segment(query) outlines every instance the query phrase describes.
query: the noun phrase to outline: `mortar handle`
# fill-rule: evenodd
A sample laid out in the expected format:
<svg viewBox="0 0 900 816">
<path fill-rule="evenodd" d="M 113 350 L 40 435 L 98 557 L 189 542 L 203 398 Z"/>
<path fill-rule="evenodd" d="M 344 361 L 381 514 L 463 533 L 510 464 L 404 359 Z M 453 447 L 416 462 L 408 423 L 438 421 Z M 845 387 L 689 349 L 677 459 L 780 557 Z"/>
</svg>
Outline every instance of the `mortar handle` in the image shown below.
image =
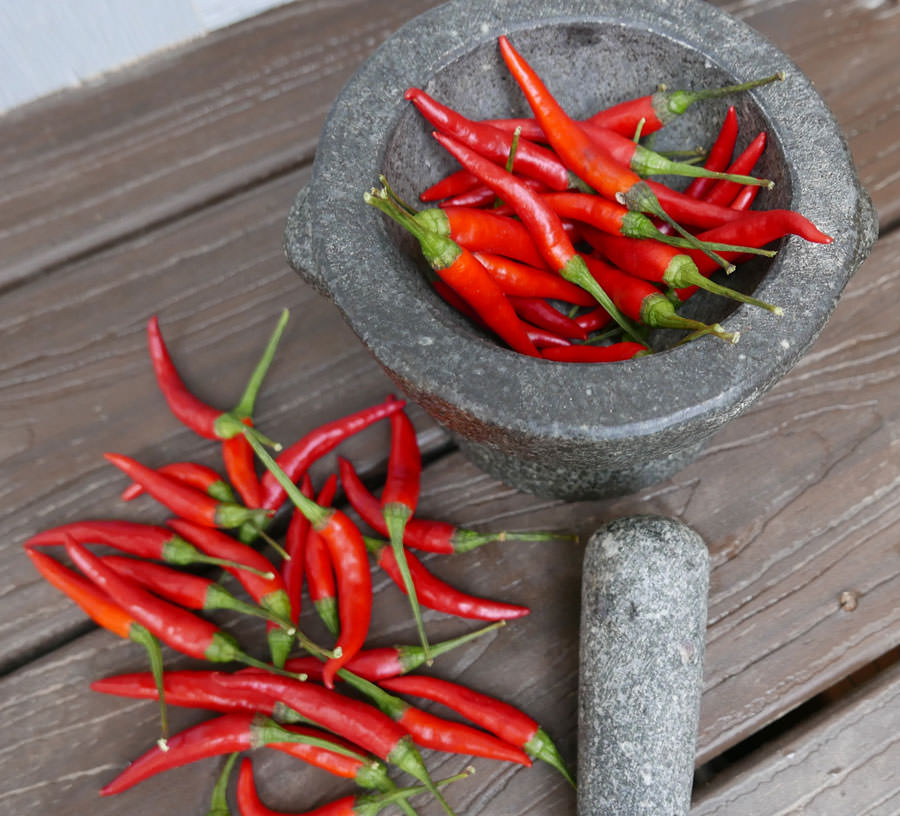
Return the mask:
<svg viewBox="0 0 900 816">
<path fill-rule="evenodd" d="M 298 193 L 288 214 L 284 233 L 283 246 L 286 257 L 291 267 L 297 272 L 320 293 L 327 296 L 329 293 L 323 277 L 320 273 L 314 260 L 312 244 L 312 232 L 313 218 L 310 209 L 309 192 L 311 188 L 307 184 Z"/>
</svg>

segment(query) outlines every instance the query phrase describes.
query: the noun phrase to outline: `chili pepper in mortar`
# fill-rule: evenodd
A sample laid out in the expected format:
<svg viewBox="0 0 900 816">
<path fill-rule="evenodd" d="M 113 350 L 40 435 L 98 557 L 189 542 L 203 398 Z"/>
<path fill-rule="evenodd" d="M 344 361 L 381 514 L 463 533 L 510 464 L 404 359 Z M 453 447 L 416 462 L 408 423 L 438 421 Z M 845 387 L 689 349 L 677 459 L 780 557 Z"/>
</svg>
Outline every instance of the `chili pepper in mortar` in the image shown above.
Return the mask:
<svg viewBox="0 0 900 816">
<path fill-rule="evenodd" d="M 162 740 L 166 740 L 168 733 L 165 692 L 163 682 L 163 662 L 159 642 L 151 632 L 105 593 L 89 581 L 51 557 L 27 546 L 26 553 L 42 576 L 53 586 L 72 600 L 93 620 L 100 626 L 118 636 L 138 643 L 146 649 L 151 667 L 151 673 L 147 675 L 152 689 L 160 703 L 160 712 Z"/>
<path fill-rule="evenodd" d="M 427 188 L 420 194 L 419 199 L 424 203 L 429 203 L 446 199 L 467 191 L 479 185 L 478 178 L 463 169 L 449 175 Z"/>
<path fill-rule="evenodd" d="M 615 362 L 634 358 L 649 353 L 645 345 L 630 342 L 621 342 L 604 346 L 582 345 L 574 345 L 563 348 L 548 348 L 541 351 L 545 359 L 561 362 L 586 363 L 594 363 Z"/>
<path fill-rule="evenodd" d="M 155 470 L 160 473 L 202 492 L 219 501 L 226 502 L 235 502 L 235 496 L 231 488 L 215 470 L 199 463 L 191 462 L 178 462 L 164 465 Z M 133 483 L 121 493 L 121 500 L 130 501 L 145 492 L 143 487 L 139 483 Z"/>
<path fill-rule="evenodd" d="M 530 608 L 481 598 L 464 593 L 442 581 L 428 571 L 415 556 L 407 552 L 406 557 L 412 581 L 416 588 L 417 596 L 421 605 L 434 610 L 464 618 L 492 621 L 522 617 L 530 613 Z M 406 590 L 392 549 L 386 542 L 365 537 L 366 544 L 378 564 L 402 591 Z"/>
<path fill-rule="evenodd" d="M 296 482 L 314 461 L 327 454 L 343 441 L 374 423 L 389 416 L 403 407 L 404 401 L 390 397 L 384 401 L 339 419 L 329 422 L 311 431 L 299 440 L 285 449 L 277 458 L 277 464 L 287 475 L 291 482 Z M 286 497 L 286 493 L 272 473 L 268 472 L 263 474 L 261 481 L 264 495 L 263 508 L 270 510 L 278 509 Z"/>
<path fill-rule="evenodd" d="M 442 209 L 447 209 L 451 207 L 476 208 L 487 207 L 492 204 L 495 209 L 500 206 L 500 201 L 488 185 L 480 184 L 470 190 L 442 201 L 438 206 Z M 545 193 L 552 192 L 554 188 L 526 176 L 515 175 L 519 182 L 536 193 Z"/>
<path fill-rule="evenodd" d="M 25 542 L 25 547 L 56 545 L 64 545 L 68 536 L 81 544 L 90 543 L 102 544 L 138 557 L 161 560 L 174 565 L 207 564 L 234 569 L 236 576 L 240 578 L 239 572 L 268 577 L 272 575 L 271 564 L 259 570 L 250 565 L 202 552 L 182 537 L 163 527 L 126 521 L 90 520 L 65 524 L 38 533 Z M 247 552 L 241 552 L 240 557 L 246 556 Z"/>
<path fill-rule="evenodd" d="M 542 298 L 510 296 L 509 299 L 517 313 L 522 319 L 540 327 L 554 332 L 560 336 L 572 339 L 587 340 L 587 332 L 570 318 L 556 309 L 548 302 Z"/>
<path fill-rule="evenodd" d="M 509 704 L 450 681 L 419 675 L 410 675 L 382 681 L 380 685 L 393 692 L 429 699 L 445 705 L 478 725 L 510 743 L 520 747 L 533 756 L 555 767 L 574 786 L 574 782 L 561 756 L 550 738 L 535 720 Z"/>
<path fill-rule="evenodd" d="M 729 166 L 734 150 L 738 134 L 739 126 L 734 106 L 732 104 L 728 109 L 718 134 L 707 155 L 704 167 L 714 170 L 724 170 Z M 685 194 L 695 198 L 704 198 L 716 183 L 710 179 L 695 178 L 685 190 Z"/>
<path fill-rule="evenodd" d="M 205 494 L 184 485 L 143 465 L 130 457 L 113 453 L 105 453 L 104 458 L 140 484 L 152 496 L 181 517 L 208 527 L 238 527 L 247 522 L 251 522 L 260 527 L 264 526 L 268 518 L 268 513 L 264 510 L 247 508 L 235 503 L 220 502 Z"/>
<path fill-rule="evenodd" d="M 597 302 L 589 293 L 543 268 L 532 267 L 499 255 L 483 252 L 474 252 L 475 256 L 508 296 L 551 298 L 577 305 L 592 306 Z"/>
<path fill-rule="evenodd" d="M 539 355 L 519 319 L 500 288 L 472 254 L 466 249 L 449 238 L 428 231 L 407 212 L 392 202 L 383 190 L 380 194 L 365 193 L 364 200 L 393 219 L 417 239 L 424 255 L 432 269 L 466 301 L 486 324 L 513 349 L 521 353 L 535 357 Z"/>
<path fill-rule="evenodd" d="M 407 523 L 404 533 L 404 545 L 414 549 L 445 554 L 466 552 L 489 543 L 513 540 L 526 542 L 570 539 L 575 537 L 555 532 L 512 532 L 480 533 L 444 522 L 413 517 Z M 342 457 L 338 457 L 338 462 L 341 482 L 348 500 L 354 509 L 368 525 L 383 535 L 387 535 L 387 528 L 384 521 L 379 500 L 368 491 L 350 462 Z"/>
<path fill-rule="evenodd" d="M 312 526 L 327 542 L 338 584 L 338 606 L 340 622 L 340 631 L 334 655 L 326 664 L 322 681 L 331 689 L 336 671 L 347 662 L 361 649 L 367 634 L 371 617 L 372 595 L 371 577 L 365 545 L 358 530 L 347 515 L 338 510 L 323 508 L 304 496 L 258 441 L 248 436 L 248 440 L 267 469 L 276 479 L 293 503 L 309 520 Z"/>
<path fill-rule="evenodd" d="M 310 598 L 319 616 L 333 635 L 337 637 L 340 632 L 340 623 L 337 602 L 337 592 L 334 575 L 334 570 L 326 541 L 314 530 L 310 527 L 307 533 L 304 550 L 307 582 Z M 330 506 L 337 488 L 337 481 L 333 473 L 323 486 L 317 499 L 319 505 L 325 507 Z"/>
<path fill-rule="evenodd" d="M 535 194 L 508 173 L 449 137 L 439 133 L 433 133 L 434 138 L 440 143 L 464 166 L 492 188 L 498 197 L 512 207 L 525 226 L 546 263 L 565 279 L 585 289 L 605 308 L 628 335 L 640 343 L 640 338 L 631 323 L 616 308 L 609 297 L 592 277 L 568 237 L 558 216 Z"/>
</svg>

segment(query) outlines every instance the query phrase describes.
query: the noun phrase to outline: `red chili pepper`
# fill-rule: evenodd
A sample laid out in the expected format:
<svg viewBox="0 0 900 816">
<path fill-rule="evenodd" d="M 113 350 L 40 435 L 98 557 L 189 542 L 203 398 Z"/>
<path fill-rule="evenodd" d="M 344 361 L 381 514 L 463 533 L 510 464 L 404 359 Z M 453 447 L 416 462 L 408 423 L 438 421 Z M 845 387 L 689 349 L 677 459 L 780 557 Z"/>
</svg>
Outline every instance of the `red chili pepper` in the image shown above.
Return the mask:
<svg viewBox="0 0 900 816">
<path fill-rule="evenodd" d="M 626 360 L 647 352 L 646 346 L 631 342 L 620 342 L 605 346 L 583 345 L 574 345 L 564 348 L 547 348 L 541 352 L 546 359 L 560 362 L 587 363 L 612 362 Z"/>
<path fill-rule="evenodd" d="M 152 595 L 137 584 L 123 577 L 80 544 L 71 539 L 66 544 L 66 550 L 70 558 L 93 583 L 102 589 L 117 603 L 160 640 L 178 651 L 193 657 L 214 662 L 225 662 L 236 660 L 270 669 L 271 668 L 243 653 L 232 636 L 209 622 L 177 606 Z"/>
<path fill-rule="evenodd" d="M 143 586 L 155 594 L 186 608 L 196 610 L 230 609 L 254 616 L 262 617 L 272 620 L 273 616 L 268 610 L 247 603 L 235 597 L 217 582 L 208 578 L 139 559 L 122 556 L 108 555 L 101 557 L 101 561 L 111 567 L 118 573 Z"/>
<path fill-rule="evenodd" d="M 264 526 L 269 515 L 263 510 L 245 508 L 237 504 L 217 501 L 206 494 L 188 487 L 149 468 L 129 457 L 119 454 L 107 453 L 103 456 L 111 463 L 144 487 L 149 494 L 181 517 L 209 527 L 238 527 L 246 522 L 250 522 L 260 527 Z"/>
<path fill-rule="evenodd" d="M 695 199 L 657 182 L 649 180 L 645 182 L 653 191 L 666 212 L 675 220 L 683 224 L 704 229 L 710 229 L 736 219 L 738 215 L 727 207 L 711 204 L 699 199 Z"/>
<path fill-rule="evenodd" d="M 764 131 L 759 133 L 729 167 L 729 172 L 742 173 L 749 173 L 755 165 L 764 151 L 767 143 L 767 135 Z M 717 183 L 703 198 L 707 203 L 728 207 L 741 188 L 741 184 L 723 180 Z"/>
<path fill-rule="evenodd" d="M 470 190 L 447 199 L 439 203 L 439 208 L 444 209 L 455 207 L 472 208 L 487 207 L 495 203 L 497 198 L 491 188 L 485 185 L 480 184 Z M 520 183 L 539 194 L 552 192 L 552 188 L 545 184 L 532 178 L 516 176 Z"/>
<path fill-rule="evenodd" d="M 510 296 L 510 301 L 520 317 L 540 327 L 554 332 L 563 337 L 582 340 L 587 340 L 587 333 L 569 317 L 561 313 L 545 300 L 541 298 Z"/>
<path fill-rule="evenodd" d="M 585 228 L 585 238 L 609 259 L 612 264 L 634 276 L 655 283 L 665 284 L 676 289 L 686 286 L 697 285 L 713 293 L 768 310 L 776 314 L 783 313 L 780 308 L 708 280 L 700 273 L 692 257 L 659 243 L 612 236 L 590 228 Z"/>
<path fill-rule="evenodd" d="M 387 192 L 383 191 L 381 195 L 365 193 L 364 200 L 393 219 L 418 240 L 426 260 L 439 277 L 447 282 L 512 349 L 530 356 L 540 356 L 528 337 L 520 321 L 500 288 L 472 254 L 472 253 L 449 238 L 428 231 L 407 212 L 401 209 L 388 198 Z"/>
<path fill-rule="evenodd" d="M 616 308 L 606 293 L 596 284 L 568 237 L 559 218 L 540 198 L 508 173 L 449 137 L 435 132 L 434 137 L 464 166 L 492 188 L 501 199 L 513 208 L 526 227 L 546 263 L 565 279 L 585 289 L 602 305 L 606 308 L 626 333 L 639 339 L 630 323 Z"/>
<path fill-rule="evenodd" d="M 548 541 L 566 537 L 558 533 L 548 532 L 514 532 L 480 533 L 441 521 L 414 518 L 409 520 L 404 531 L 404 546 L 425 551 L 447 554 L 455 552 L 467 552 L 485 544 L 510 540 L 523 541 Z M 380 501 L 368 491 L 350 462 L 342 457 L 338 457 L 340 477 L 347 498 L 355 510 L 368 525 L 383 535 L 387 535 L 387 528 L 382 514 Z"/>
<path fill-rule="evenodd" d="M 367 634 L 371 618 L 372 594 L 371 577 L 365 544 L 360 533 L 349 517 L 341 511 L 321 507 L 304 496 L 258 441 L 248 436 L 249 441 L 267 469 L 273 475 L 295 505 L 310 521 L 313 527 L 327 542 L 337 579 L 340 632 L 335 651 L 340 649 L 339 656 L 329 659 L 325 666 L 323 681 L 327 687 L 332 688 L 335 673 L 361 649 Z"/>
<path fill-rule="evenodd" d="M 408 673 L 424 665 L 427 661 L 424 649 L 418 646 L 399 645 L 361 651 L 346 665 L 346 669 L 351 673 L 366 680 L 374 682 Z M 432 657 L 446 653 L 485 634 L 505 625 L 505 620 L 500 620 L 474 631 L 461 636 L 430 645 L 430 649 Z M 307 674 L 310 679 L 320 680 L 322 672 L 322 663 L 318 658 L 308 656 L 289 659 L 285 667 L 288 671 L 299 674 Z"/>
<path fill-rule="evenodd" d="M 46 554 L 26 547 L 26 553 L 42 576 L 53 586 L 73 601 L 99 626 L 124 639 L 132 640 L 146 649 L 152 672 L 147 675 L 151 687 L 160 703 L 162 739 L 166 739 L 168 735 L 165 695 L 163 689 L 163 661 L 158 640 L 149 630 L 98 587 Z"/>
<path fill-rule="evenodd" d="M 257 508 L 261 506 L 263 497 L 261 484 L 255 470 L 255 458 L 252 449 L 244 436 L 240 435 L 223 441 L 222 446 L 222 451 L 226 472 L 231 483 L 237 490 L 244 505 L 250 508 Z M 252 420 L 245 418 L 242 422 L 249 427 L 253 425 Z"/>
<path fill-rule="evenodd" d="M 445 199 L 467 191 L 478 185 L 478 179 L 468 171 L 460 170 L 445 177 L 421 193 L 419 197 L 422 202 L 428 203 Z"/>
<path fill-rule="evenodd" d="M 470 619 L 489 620 L 513 619 L 529 614 L 530 608 L 490 600 L 465 594 L 439 579 L 429 572 L 413 554 L 407 552 L 406 556 L 411 576 L 421 605 L 444 613 Z M 379 565 L 401 590 L 406 591 L 392 549 L 383 542 L 367 538 L 366 543 Z"/>
<path fill-rule="evenodd" d="M 589 334 L 607 325 L 611 319 L 608 313 L 603 307 L 598 307 L 573 318 L 575 322 L 585 330 Z"/>
<path fill-rule="evenodd" d="M 511 705 L 458 684 L 432 677 L 418 675 L 394 678 L 380 683 L 385 688 L 398 693 L 434 700 L 448 707 L 507 742 L 522 748 L 533 756 L 550 764 L 561 772 L 570 783 L 574 783 L 556 747 L 536 721 Z"/>
<path fill-rule="evenodd" d="M 285 540 L 285 550 L 289 558 L 283 562 L 281 569 L 282 578 L 290 601 L 291 609 L 290 618 L 294 624 L 298 623 L 301 610 L 301 600 L 304 565 L 306 557 L 305 546 L 310 527 L 308 519 L 296 509 L 292 515 Z M 305 496 L 312 499 L 313 489 L 311 480 L 307 472 L 303 477 L 300 488 Z"/>
<path fill-rule="evenodd" d="M 333 635 L 338 636 L 340 632 L 340 622 L 337 603 L 337 593 L 333 567 L 327 543 L 317 532 L 310 527 L 305 540 L 304 552 L 307 580 L 310 598 L 319 616 Z M 319 505 L 325 507 L 330 506 L 336 491 L 337 481 L 333 473 L 323 486 L 317 499 Z"/>
<path fill-rule="evenodd" d="M 232 568 L 241 571 L 255 572 L 254 568 L 236 561 L 216 557 L 202 552 L 190 543 L 166 528 L 134 522 L 122 521 L 81 521 L 62 525 L 36 534 L 25 542 L 25 547 L 56 545 L 64 545 L 69 536 L 79 543 L 93 543 L 105 545 L 129 554 L 148 559 L 156 559 L 180 566 L 200 563 Z"/>
<path fill-rule="evenodd" d="M 245 750 L 273 743 L 303 743 L 327 750 L 346 750 L 364 760 L 357 750 L 347 749 L 318 732 L 288 730 L 266 717 L 251 713 L 229 713 L 186 729 L 169 738 L 165 751 L 156 746 L 131 763 L 119 776 L 100 790 L 103 796 L 118 794 L 159 773 L 213 756 Z"/>
<path fill-rule="evenodd" d="M 748 210 L 757 196 L 759 191 L 758 187 L 747 186 L 742 189 L 730 204 L 731 209 L 742 211 Z"/>
<path fill-rule="evenodd" d="M 280 468 L 284 470 L 292 482 L 297 482 L 311 464 L 329 452 L 346 439 L 382 419 L 401 409 L 405 405 L 403 401 L 391 397 L 383 402 L 361 410 L 337 420 L 325 424 L 311 431 L 280 453 L 276 460 Z M 267 472 L 262 477 L 264 499 L 262 507 L 269 510 L 278 509 L 286 497 L 285 492 L 271 474 Z"/>
<path fill-rule="evenodd" d="M 220 501 L 229 502 L 235 501 L 235 497 L 230 487 L 217 472 L 210 468 L 194 462 L 178 462 L 165 465 L 157 469 L 157 472 L 183 483 Z M 121 493 L 122 500 L 129 501 L 144 493 L 144 489 L 139 483 L 133 483 Z"/>
<path fill-rule="evenodd" d="M 624 102 L 597 112 L 586 121 L 613 129 L 621 135 L 628 136 L 634 133 L 639 124 L 643 119 L 642 135 L 649 135 L 684 113 L 694 102 L 705 99 L 717 98 L 750 89 L 786 78 L 783 71 L 768 77 L 750 81 L 745 83 L 718 88 L 693 91 L 681 90 L 670 91 L 661 90 L 649 95 Z"/>
<path fill-rule="evenodd" d="M 738 121 L 733 104 L 728 109 L 719 132 L 707 155 L 704 167 L 713 170 L 723 170 L 728 167 L 734 151 L 739 129 Z M 704 198 L 716 183 L 710 179 L 697 178 L 692 181 L 685 190 L 685 194 L 695 198 Z"/>
<path fill-rule="evenodd" d="M 509 257 L 535 267 L 545 268 L 545 264 L 526 228 L 515 219 L 486 210 L 467 208 L 446 207 L 422 210 L 414 216 L 428 231 L 448 237 L 473 252 L 488 252 Z"/>
<path fill-rule="evenodd" d="M 488 271 L 506 294 L 527 297 L 553 298 L 577 305 L 591 306 L 597 303 L 589 293 L 543 268 L 529 266 L 496 254 L 475 251 L 475 256 Z"/>
<path fill-rule="evenodd" d="M 670 301 L 658 288 L 648 281 L 629 275 L 595 258 L 586 257 L 585 260 L 591 272 L 611 296 L 618 307 L 627 315 L 633 319 L 651 327 L 683 329 L 699 334 L 712 334 L 729 342 L 736 342 L 735 336 L 722 330 L 719 324 L 710 325 L 678 315 Z"/>
</svg>

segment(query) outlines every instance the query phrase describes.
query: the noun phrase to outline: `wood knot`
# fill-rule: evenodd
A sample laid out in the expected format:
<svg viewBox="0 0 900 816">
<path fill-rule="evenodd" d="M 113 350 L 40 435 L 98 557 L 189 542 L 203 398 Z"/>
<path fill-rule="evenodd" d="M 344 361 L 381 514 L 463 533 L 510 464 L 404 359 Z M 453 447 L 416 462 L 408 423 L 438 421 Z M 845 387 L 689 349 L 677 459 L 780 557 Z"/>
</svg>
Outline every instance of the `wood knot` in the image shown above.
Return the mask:
<svg viewBox="0 0 900 816">
<path fill-rule="evenodd" d="M 839 600 L 839 606 L 843 611 L 852 612 L 858 607 L 858 593 L 849 590 L 841 593 Z"/>
</svg>

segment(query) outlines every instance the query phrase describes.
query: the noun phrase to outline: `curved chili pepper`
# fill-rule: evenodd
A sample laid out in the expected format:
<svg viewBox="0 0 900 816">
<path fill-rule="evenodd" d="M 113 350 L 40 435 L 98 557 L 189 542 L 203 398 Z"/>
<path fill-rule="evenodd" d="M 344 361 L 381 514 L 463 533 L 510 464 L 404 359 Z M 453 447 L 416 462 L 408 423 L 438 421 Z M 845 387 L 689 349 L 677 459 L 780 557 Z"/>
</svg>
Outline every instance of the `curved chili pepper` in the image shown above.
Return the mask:
<svg viewBox="0 0 900 816">
<path fill-rule="evenodd" d="M 131 640 L 145 647 L 151 667 L 151 673 L 146 676 L 160 706 L 162 738 L 166 740 L 168 733 L 166 702 L 163 681 L 163 661 L 158 640 L 151 632 L 97 586 L 42 552 L 26 547 L 26 553 L 43 578 L 74 602 L 99 626 L 124 639 Z"/>
<path fill-rule="evenodd" d="M 500 338 L 516 351 L 531 356 L 540 356 L 501 289 L 477 260 L 472 253 L 449 238 L 429 232 L 408 213 L 389 200 L 386 191 L 379 195 L 365 193 L 364 200 L 390 217 L 413 235 L 419 242 L 424 256 L 433 270 L 469 304 Z"/>
<path fill-rule="evenodd" d="M 218 609 L 229 609 L 253 616 L 266 618 L 271 621 L 274 616 L 269 610 L 249 604 L 235 597 L 220 584 L 208 578 L 139 559 L 122 556 L 107 555 L 101 557 L 101 561 L 114 569 L 121 575 L 142 585 L 153 593 L 188 609 L 206 611 Z"/>
<path fill-rule="evenodd" d="M 280 453 L 276 460 L 279 467 L 283 469 L 292 482 L 296 482 L 312 463 L 329 452 L 346 439 L 382 419 L 401 409 L 404 405 L 404 401 L 389 397 L 387 400 L 316 428 Z M 263 508 L 270 510 L 277 509 L 286 498 L 286 494 L 274 476 L 267 472 L 263 474 L 261 481 L 264 495 Z"/>
<path fill-rule="evenodd" d="M 703 334 L 712 334 L 729 342 L 733 342 L 734 335 L 724 332 L 719 324 L 710 325 L 678 315 L 670 301 L 658 288 L 648 281 L 627 274 L 595 258 L 586 257 L 585 261 L 590 271 L 610 294 L 617 306 L 628 316 L 651 327 L 682 329 L 695 332 L 697 337 Z"/>
<path fill-rule="evenodd" d="M 467 552 L 485 544 L 510 540 L 523 541 L 543 541 L 559 539 L 567 536 L 552 532 L 514 532 L 480 533 L 444 522 L 413 517 L 409 520 L 404 531 L 404 545 L 414 549 L 445 554 Z M 348 500 L 354 509 L 368 525 L 383 535 L 387 535 L 387 528 L 382 514 L 380 501 L 368 491 L 350 462 L 342 457 L 338 457 L 338 462 L 341 482 Z"/>
<path fill-rule="evenodd" d="M 738 122 L 734 106 L 732 104 L 728 109 L 717 136 L 707 155 L 704 167 L 711 170 L 723 170 L 727 168 L 733 154 L 739 130 Z M 710 179 L 696 178 L 688 186 L 685 190 L 685 194 L 695 198 L 704 198 L 716 183 Z"/>
<path fill-rule="evenodd" d="M 340 632 L 340 623 L 337 602 L 337 593 L 333 568 L 327 543 L 317 532 L 310 527 L 306 536 L 304 551 L 305 567 L 310 598 L 319 616 L 333 635 L 338 636 Z M 337 481 L 333 473 L 323 486 L 316 503 L 327 508 L 333 500 L 337 485 Z M 301 515 L 298 509 L 294 513 Z"/>
<path fill-rule="evenodd" d="M 285 550 L 289 558 L 282 563 L 281 574 L 290 602 L 291 609 L 290 618 L 294 625 L 298 623 L 301 610 L 301 600 L 304 565 L 306 558 L 305 545 L 309 529 L 309 522 L 303 514 L 296 510 L 292 514 L 285 540 Z M 310 499 L 314 493 L 311 480 L 307 472 L 303 477 L 300 489 Z"/>
<path fill-rule="evenodd" d="M 468 171 L 460 170 L 445 177 L 422 192 L 419 197 L 422 202 L 427 203 L 443 200 L 467 191 L 478 185 L 478 179 Z"/>
<path fill-rule="evenodd" d="M 575 317 L 574 321 L 585 330 L 589 334 L 605 326 L 610 322 L 611 318 L 603 307 L 598 307 Z"/>
<path fill-rule="evenodd" d="M 380 684 L 385 688 L 395 692 L 436 701 L 450 708 L 485 729 L 511 744 L 522 748 L 533 756 L 552 765 L 574 786 L 574 782 L 554 744 L 536 721 L 511 705 L 458 684 L 432 677 L 410 675 L 384 681 Z"/>
<path fill-rule="evenodd" d="M 134 522 L 123 521 L 91 520 L 69 523 L 46 530 L 33 536 L 24 543 L 26 547 L 36 546 L 63 545 L 69 535 L 80 544 L 93 543 L 105 545 L 129 554 L 148 559 L 158 559 L 174 565 L 207 564 L 230 568 L 243 572 L 257 572 L 253 567 L 236 561 L 217 557 L 202 552 L 189 542 L 166 528 Z M 263 574 L 272 572 L 270 566 Z"/>
<path fill-rule="evenodd" d="M 211 623 L 177 606 L 152 595 L 137 584 L 123 577 L 80 544 L 71 539 L 65 544 L 68 555 L 81 571 L 136 620 L 160 640 L 178 651 L 193 657 L 214 662 L 225 662 L 236 660 L 272 671 L 272 667 L 258 661 L 242 652 L 234 638 Z"/>
<path fill-rule="evenodd" d="M 176 462 L 159 467 L 156 471 L 205 493 L 218 501 L 229 502 L 235 501 L 235 496 L 230 487 L 215 470 L 198 463 L 190 462 Z M 145 491 L 139 483 L 133 483 L 120 494 L 123 501 L 131 501 Z"/>
<path fill-rule="evenodd" d="M 560 312 L 544 299 L 532 297 L 509 296 L 509 300 L 520 317 L 542 328 L 552 331 L 561 336 L 572 339 L 587 340 L 587 334 L 581 327 L 570 318 Z"/>
<path fill-rule="evenodd" d="M 439 579 L 428 571 L 415 556 L 407 552 L 406 557 L 420 604 L 430 609 L 465 618 L 483 620 L 497 620 L 518 618 L 530 613 L 530 608 L 490 600 L 465 594 Z M 386 543 L 378 540 L 366 539 L 366 544 L 380 566 L 401 590 L 405 592 L 401 574 L 392 550 Z"/>
<path fill-rule="evenodd" d="M 303 743 L 339 753 L 346 752 L 358 758 L 365 759 L 357 751 L 334 742 L 316 732 L 287 730 L 269 718 L 254 713 L 230 713 L 185 729 L 169 739 L 165 750 L 156 746 L 131 763 L 122 773 L 101 789 L 100 794 L 105 796 L 118 794 L 157 774 L 208 757 L 245 750 L 272 743 L 281 744 L 288 742 Z"/>
<path fill-rule="evenodd" d="M 434 137 L 463 165 L 491 187 L 500 198 L 513 208 L 526 227 L 534 242 L 547 264 L 565 279 L 585 289 L 606 309 L 627 334 L 639 340 L 633 326 L 615 307 L 609 297 L 593 279 L 568 237 L 558 216 L 536 195 L 511 175 L 452 139 L 439 133 L 433 133 Z"/>
<path fill-rule="evenodd" d="M 261 553 L 218 530 L 200 525 L 184 519 L 171 519 L 166 523 L 180 535 L 203 551 L 221 557 L 246 563 L 255 568 L 259 573 L 253 573 L 225 568 L 239 581 L 256 603 L 268 611 L 283 625 L 269 630 L 267 636 L 275 665 L 281 665 L 289 652 L 295 633 L 286 631 L 284 626 L 291 624 L 291 603 L 282 577 Z"/>
<path fill-rule="evenodd" d="M 267 522 L 268 514 L 263 510 L 247 508 L 237 504 L 217 501 L 208 495 L 200 492 L 143 465 L 130 457 L 113 453 L 105 453 L 104 458 L 140 484 L 152 496 L 181 517 L 209 527 L 238 527 L 248 521 L 262 527 Z"/>
<path fill-rule="evenodd" d="M 542 351 L 542 355 L 547 359 L 559 362 L 587 363 L 615 362 L 633 358 L 647 352 L 647 348 L 641 344 L 630 342 L 620 342 L 605 346 L 583 345 L 574 345 L 564 348 L 548 348 Z"/>
<path fill-rule="evenodd" d="M 473 121 L 443 105 L 418 88 L 408 88 L 404 95 L 405 100 L 412 102 L 427 121 L 439 130 L 453 137 L 485 157 L 499 163 L 505 162 L 512 149 L 512 135 L 489 125 Z M 573 188 L 587 190 L 586 185 L 566 168 L 552 152 L 520 137 L 510 171 L 526 176 L 542 183 L 551 189 L 561 191 Z"/>
<path fill-rule="evenodd" d="M 534 267 L 545 268 L 545 263 L 528 232 L 521 222 L 509 217 L 497 214 L 491 211 L 464 207 L 426 208 L 413 216 L 429 231 L 449 238 L 473 252 L 488 252 L 509 257 Z"/>
<path fill-rule="evenodd" d="M 698 270 L 698 266 L 690 255 L 680 253 L 672 248 L 656 242 L 641 241 L 610 235 L 585 227 L 585 238 L 609 259 L 612 264 L 634 276 L 655 283 L 666 284 L 674 288 L 680 288 L 686 285 L 697 285 L 715 294 L 771 311 L 777 315 L 783 314 L 781 308 L 708 280 Z"/>
<path fill-rule="evenodd" d="M 595 304 L 594 298 L 579 287 L 544 269 L 526 265 L 497 254 L 482 252 L 474 252 L 475 256 L 497 282 L 505 294 L 526 297 L 553 298 L 577 305 L 590 306 Z"/>
<path fill-rule="evenodd" d="M 692 104 L 700 100 L 717 98 L 761 86 L 785 78 L 784 72 L 779 72 L 771 76 L 739 84 L 717 88 L 692 91 L 682 90 L 660 90 L 652 94 L 624 102 L 597 112 L 586 120 L 614 130 L 625 137 L 633 134 L 640 121 L 644 120 L 642 131 L 643 135 L 649 135 L 684 113 Z"/>
<path fill-rule="evenodd" d="M 252 449 L 243 434 L 222 441 L 222 451 L 226 472 L 231 483 L 238 492 L 244 505 L 249 508 L 257 508 L 261 506 L 263 497 L 261 484 L 255 470 L 255 458 Z M 242 422 L 249 427 L 253 425 L 252 420 L 245 418 Z"/>
<path fill-rule="evenodd" d="M 308 518 L 312 526 L 327 542 L 338 585 L 338 606 L 340 622 L 340 634 L 334 651 L 340 656 L 331 657 L 326 664 L 322 680 L 331 689 L 335 673 L 361 649 L 367 634 L 371 618 L 372 596 L 371 576 L 364 542 L 360 533 L 349 517 L 339 510 L 323 508 L 304 496 L 258 441 L 248 436 L 248 440 L 267 469 L 277 480 L 295 506 Z"/>
<path fill-rule="evenodd" d="M 427 663 L 424 649 L 418 646 L 399 645 L 360 651 L 346 666 L 347 670 L 353 674 L 373 682 L 408 673 Z M 505 625 L 505 620 L 500 620 L 474 631 L 461 636 L 430 645 L 431 657 L 439 656 L 494 630 Z M 285 667 L 289 671 L 299 674 L 307 674 L 309 678 L 319 680 L 322 673 L 322 662 L 318 659 L 309 655 L 288 660 Z"/>
<path fill-rule="evenodd" d="M 438 206 L 442 209 L 453 207 L 476 208 L 489 206 L 498 200 L 491 188 L 482 183 L 470 190 L 452 197 L 440 202 Z M 524 185 L 536 193 L 542 194 L 552 192 L 552 188 L 541 182 L 531 178 L 516 175 L 516 178 Z"/>
</svg>

